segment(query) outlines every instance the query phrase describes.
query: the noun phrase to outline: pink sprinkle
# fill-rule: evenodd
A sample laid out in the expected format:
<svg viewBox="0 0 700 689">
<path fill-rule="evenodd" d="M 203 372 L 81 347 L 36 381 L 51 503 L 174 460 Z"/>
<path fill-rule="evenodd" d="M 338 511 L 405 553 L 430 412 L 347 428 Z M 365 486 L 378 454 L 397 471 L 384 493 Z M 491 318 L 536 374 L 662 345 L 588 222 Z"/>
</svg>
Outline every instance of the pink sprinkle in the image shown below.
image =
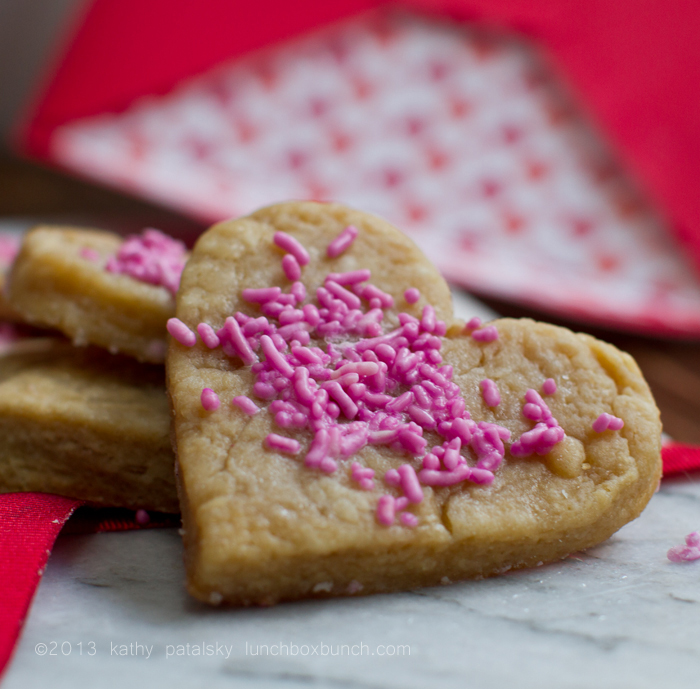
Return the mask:
<svg viewBox="0 0 700 689">
<path fill-rule="evenodd" d="M 461 444 L 461 440 L 458 436 L 450 441 L 445 448 L 445 452 L 442 458 L 442 462 L 447 470 L 451 471 L 457 468 L 460 463 L 462 463 L 462 459 L 460 454 Z"/>
<path fill-rule="evenodd" d="M 490 471 L 476 467 L 471 469 L 471 473 L 470 480 L 474 483 L 480 485 L 490 485 L 494 480 L 494 474 Z"/>
<path fill-rule="evenodd" d="M 395 500 L 393 496 L 389 495 L 382 495 L 379 499 L 377 507 L 377 520 L 382 524 L 388 526 L 393 524 L 395 517 Z"/>
<path fill-rule="evenodd" d="M 306 466 L 313 468 L 320 467 L 322 462 L 327 456 L 330 446 L 331 440 L 329 430 L 322 429 L 317 431 L 304 461 Z"/>
<path fill-rule="evenodd" d="M 422 329 L 428 332 L 433 332 L 435 329 L 437 324 L 435 311 L 432 306 L 428 304 L 423 309 L 421 324 Z"/>
<path fill-rule="evenodd" d="M 257 362 L 257 357 L 243 334 L 237 321 L 232 317 L 228 317 L 225 322 L 224 327 L 216 333 L 223 345 L 232 345 L 235 354 L 241 358 L 245 364 L 250 365 Z"/>
<path fill-rule="evenodd" d="M 351 468 L 351 473 L 352 479 L 359 483 L 360 487 L 364 490 L 374 490 L 374 483 L 373 479 L 375 471 L 370 468 L 366 468 L 354 461 Z"/>
<path fill-rule="evenodd" d="M 331 379 L 339 378 L 348 373 L 355 373 L 361 376 L 370 376 L 376 374 L 379 370 L 379 366 L 377 363 L 369 361 L 365 361 L 361 362 L 352 362 L 347 364 L 332 372 L 331 373 Z"/>
<path fill-rule="evenodd" d="M 406 302 L 410 304 L 414 304 L 418 302 L 420 298 L 420 291 L 416 288 L 408 288 L 404 293 L 404 297 Z"/>
<path fill-rule="evenodd" d="M 294 257 L 300 266 L 304 266 L 308 264 L 310 259 L 308 253 L 298 240 L 284 232 L 279 231 L 274 234 L 273 240 L 276 245 L 286 251 Z"/>
<path fill-rule="evenodd" d="M 488 407 L 495 407 L 499 405 L 501 401 L 500 393 L 496 384 L 492 379 L 485 379 L 481 381 L 480 386 L 482 391 L 482 395 L 485 403 Z"/>
<path fill-rule="evenodd" d="M 279 317 L 279 321 L 281 325 L 288 325 L 293 323 L 297 323 L 304 320 L 305 315 L 303 310 L 295 309 L 289 309 L 280 313 Z M 267 319 L 264 319 L 266 325 L 267 323 Z M 245 328 L 244 326 L 244 332 L 247 332 Z M 261 318 L 256 320 L 262 320 Z"/>
<path fill-rule="evenodd" d="M 293 439 L 271 433 L 266 438 L 266 443 L 269 448 L 277 450 L 286 454 L 297 454 L 300 450 L 300 443 Z"/>
<path fill-rule="evenodd" d="M 592 423 L 592 428 L 596 433 L 601 433 L 607 430 L 620 430 L 624 425 L 624 420 L 609 414 L 603 413 Z"/>
<path fill-rule="evenodd" d="M 483 342 L 487 343 L 492 342 L 498 339 L 499 335 L 497 330 L 495 326 L 486 326 L 486 327 L 476 330 L 471 334 L 473 339 L 479 342 Z"/>
<path fill-rule="evenodd" d="M 341 285 L 351 285 L 369 280 L 371 276 L 371 271 L 368 269 L 362 269 L 341 273 L 329 273 L 326 278 L 326 280 L 331 280 Z"/>
<path fill-rule="evenodd" d="M 327 256 L 330 258 L 336 258 L 348 249 L 352 245 L 359 233 L 359 231 L 353 226 L 348 226 L 330 243 L 327 249 Z"/>
<path fill-rule="evenodd" d="M 94 249 L 89 247 L 85 247 L 81 249 L 81 250 L 79 255 L 83 258 L 90 261 L 95 262 L 99 261 L 101 255 Z"/>
<path fill-rule="evenodd" d="M 197 331 L 205 345 L 210 349 L 214 349 L 220 345 L 220 340 L 213 328 L 209 325 L 205 323 L 200 323 L 197 327 Z"/>
<path fill-rule="evenodd" d="M 279 297 L 281 293 L 281 287 L 269 287 L 267 288 L 247 288 L 242 291 L 242 296 L 244 300 L 253 303 L 259 303 L 261 304 L 273 301 Z"/>
<path fill-rule="evenodd" d="M 448 486 L 455 485 L 469 479 L 472 473 L 471 468 L 466 464 L 459 464 L 453 471 L 439 471 L 427 469 L 423 469 L 418 473 L 418 477 L 421 483 L 431 486 Z"/>
<path fill-rule="evenodd" d="M 291 281 L 298 281 L 301 275 L 301 268 L 296 258 L 291 254 L 286 254 L 282 260 L 282 267 L 286 277 Z"/>
<path fill-rule="evenodd" d="M 455 419 L 452 423 L 452 429 L 451 427 L 452 434 L 461 440 L 464 445 L 470 442 L 472 438 L 472 430 L 467 419 Z"/>
<path fill-rule="evenodd" d="M 620 418 L 612 416 L 608 428 L 615 431 L 620 430 L 624 427 L 624 421 Z"/>
<path fill-rule="evenodd" d="M 319 466 L 322 472 L 330 474 L 333 473 L 337 470 L 338 466 L 336 461 L 329 457 L 324 457 Z"/>
<path fill-rule="evenodd" d="M 315 400 L 315 390 L 311 388 L 309 377 L 309 369 L 303 366 L 301 366 L 295 369 L 294 378 L 294 388 L 298 397 L 302 402 L 311 403 Z"/>
<path fill-rule="evenodd" d="M 408 527 L 412 528 L 417 526 L 419 521 L 417 516 L 409 512 L 404 512 L 400 514 L 400 519 L 403 524 Z"/>
<path fill-rule="evenodd" d="M 325 384 L 329 394 L 335 401 L 346 418 L 351 419 L 355 417 L 358 411 L 358 407 L 337 381 Z"/>
<path fill-rule="evenodd" d="M 399 430 L 398 440 L 405 449 L 415 455 L 421 455 L 424 451 L 427 444 L 426 440 L 418 434 L 406 429 Z"/>
<path fill-rule="evenodd" d="M 298 304 L 304 301 L 306 297 L 306 288 L 302 282 L 294 282 L 290 290 L 291 294 L 295 297 L 296 303 Z"/>
<path fill-rule="evenodd" d="M 233 397 L 232 404 L 238 407 L 245 413 L 249 415 L 254 415 L 258 413 L 260 409 L 248 396 L 242 396 Z"/>
<path fill-rule="evenodd" d="M 138 509 L 135 514 L 135 519 L 137 523 L 141 525 L 147 525 L 150 521 L 150 516 L 147 511 L 143 509 Z"/>
<path fill-rule="evenodd" d="M 386 405 L 388 410 L 396 412 L 402 412 L 406 410 L 412 404 L 414 400 L 414 396 L 412 392 L 408 391 L 398 397 L 394 399 Z"/>
<path fill-rule="evenodd" d="M 406 410 L 412 420 L 427 430 L 431 430 L 435 428 L 437 424 L 433 415 L 428 411 L 416 405 L 412 405 Z"/>
<path fill-rule="evenodd" d="M 433 405 L 433 400 L 427 391 L 426 388 L 421 385 L 414 385 L 411 389 L 411 391 L 417 404 L 423 409 L 429 410 Z"/>
<path fill-rule="evenodd" d="M 261 381 L 257 381 L 253 386 L 253 391 L 256 396 L 262 399 L 270 399 L 274 397 L 277 393 L 276 389 L 272 385 L 265 383 Z"/>
<path fill-rule="evenodd" d="M 293 294 L 289 293 L 282 293 L 276 298 L 277 303 L 281 304 L 286 307 L 287 306 L 295 306 L 297 302 L 296 298 Z"/>
<path fill-rule="evenodd" d="M 285 306 L 280 303 L 276 301 L 269 301 L 262 304 L 260 308 L 263 314 L 268 317 L 277 317 L 285 310 Z"/>
<path fill-rule="evenodd" d="M 668 559 L 674 562 L 692 561 L 700 559 L 700 534 L 697 532 L 692 532 L 685 537 L 686 545 L 684 546 L 677 546 L 670 549 L 667 555 Z"/>
<path fill-rule="evenodd" d="M 386 471 L 384 476 L 384 480 L 388 485 L 397 486 L 401 483 L 401 479 L 400 475 L 396 469 L 390 469 Z"/>
<path fill-rule="evenodd" d="M 203 408 L 207 411 L 214 411 L 218 409 L 220 405 L 220 400 L 217 394 L 212 390 L 208 388 L 203 388 L 201 395 L 201 403 Z"/>
<path fill-rule="evenodd" d="M 551 395 L 555 394 L 557 390 L 557 386 L 555 380 L 551 378 L 547 378 L 543 383 L 542 388 L 543 394 L 547 395 Z"/>
<path fill-rule="evenodd" d="M 408 500 L 413 503 L 418 503 L 422 502 L 424 495 L 414 468 L 408 464 L 402 464 L 397 470 L 400 477 L 401 486 Z"/>
<path fill-rule="evenodd" d="M 539 421 L 542 417 L 542 412 L 541 408 L 537 405 L 532 403 L 526 403 L 523 408 L 523 415 L 527 418 L 534 421 Z"/>
<path fill-rule="evenodd" d="M 391 308 L 394 304 L 394 298 L 389 294 L 384 292 L 371 283 L 363 286 L 357 286 L 354 291 L 359 296 L 369 301 L 370 305 L 370 308 Z M 379 301 L 376 303 L 372 303 L 375 299 Z"/>
<path fill-rule="evenodd" d="M 167 321 L 166 328 L 170 335 L 177 341 L 184 346 L 191 347 L 195 345 L 197 340 L 196 334 L 191 330 L 180 320 L 176 318 L 172 318 Z"/>
<path fill-rule="evenodd" d="M 595 432 L 600 433 L 605 432 L 608 428 L 610 419 L 610 415 L 606 413 L 603 413 L 593 422 L 592 427 Z"/>
<path fill-rule="evenodd" d="M 435 455 L 431 453 L 426 454 L 422 460 L 422 468 L 426 469 L 435 470 L 440 470 L 441 464 L 439 458 Z"/>
<path fill-rule="evenodd" d="M 331 280 L 326 280 L 325 285 L 326 289 L 334 296 L 342 301 L 351 309 L 359 309 L 361 302 L 359 298 L 354 294 L 345 289 L 337 283 Z"/>
<path fill-rule="evenodd" d="M 262 335 L 260 341 L 262 350 L 267 360 L 274 368 L 285 376 L 291 378 L 294 373 L 294 369 L 278 351 L 270 337 L 266 335 Z"/>
<path fill-rule="evenodd" d="M 467 322 L 465 326 L 465 330 L 469 330 L 470 331 L 478 329 L 482 323 L 481 319 L 478 317 L 473 317 Z"/>
</svg>

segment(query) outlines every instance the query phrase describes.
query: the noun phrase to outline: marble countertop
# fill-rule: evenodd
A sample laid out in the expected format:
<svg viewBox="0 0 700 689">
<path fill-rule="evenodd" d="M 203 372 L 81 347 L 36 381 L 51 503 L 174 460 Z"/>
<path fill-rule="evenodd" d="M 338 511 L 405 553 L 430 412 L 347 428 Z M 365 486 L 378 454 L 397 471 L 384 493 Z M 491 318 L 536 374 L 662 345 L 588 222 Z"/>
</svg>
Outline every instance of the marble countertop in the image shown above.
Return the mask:
<svg viewBox="0 0 700 689">
<path fill-rule="evenodd" d="M 682 543 L 686 533 L 700 528 L 700 476 L 667 479 L 642 515 L 598 547 L 554 563 L 485 580 L 465 582 L 389 595 L 293 603 L 255 609 L 210 609 L 189 598 L 185 591 L 181 540 L 175 529 L 59 537 L 40 586 L 14 658 L 2 684 L 3 689 L 145 686 L 150 689 L 186 687 L 327 687 L 331 689 L 455 687 L 540 689 L 547 687 L 586 689 L 696 687 L 700 685 L 700 562 L 673 564 L 665 558 L 668 548 Z"/>
<path fill-rule="evenodd" d="M 147 686 L 151 689 L 179 687 L 238 687 L 421 688 L 425 686 L 499 688 L 511 685 L 523 688 L 697 687 L 700 675 L 700 562 L 675 564 L 667 560 L 666 551 L 699 525 L 700 479 L 667 479 L 642 516 L 600 546 L 555 563 L 486 580 L 466 582 L 396 594 L 350 599 L 311 601 L 252 609 L 209 609 L 189 598 L 184 591 L 181 541 L 176 529 L 59 537 L 2 689 Z M 37 644 L 46 644 L 46 655 L 37 655 Z"/>
</svg>

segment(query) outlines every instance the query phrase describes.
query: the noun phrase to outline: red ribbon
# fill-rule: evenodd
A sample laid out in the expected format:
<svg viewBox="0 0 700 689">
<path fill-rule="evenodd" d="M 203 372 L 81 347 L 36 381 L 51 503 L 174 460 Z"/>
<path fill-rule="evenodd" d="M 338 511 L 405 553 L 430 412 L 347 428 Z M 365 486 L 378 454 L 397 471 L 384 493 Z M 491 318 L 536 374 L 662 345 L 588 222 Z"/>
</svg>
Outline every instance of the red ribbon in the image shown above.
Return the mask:
<svg viewBox="0 0 700 689">
<path fill-rule="evenodd" d="M 0 589 L 2 593 L 0 608 L 0 674 L 6 666 L 11 656 L 33 597 L 45 568 L 55 540 L 64 524 L 81 502 L 76 500 L 53 495 L 34 493 L 0 494 Z"/>
</svg>

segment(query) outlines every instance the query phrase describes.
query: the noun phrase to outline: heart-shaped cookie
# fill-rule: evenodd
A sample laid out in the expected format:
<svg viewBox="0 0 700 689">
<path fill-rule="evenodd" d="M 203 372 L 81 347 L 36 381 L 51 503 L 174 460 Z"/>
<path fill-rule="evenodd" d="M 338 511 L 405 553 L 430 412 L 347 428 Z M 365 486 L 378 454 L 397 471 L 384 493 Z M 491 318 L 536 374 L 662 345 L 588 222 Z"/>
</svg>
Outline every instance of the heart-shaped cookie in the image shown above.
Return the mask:
<svg viewBox="0 0 700 689">
<path fill-rule="evenodd" d="M 500 320 L 484 328 L 454 322 L 448 286 L 412 242 L 383 220 L 333 204 L 285 203 L 212 228 L 200 238 L 183 274 L 167 361 L 168 385 L 172 403 L 189 591 L 208 603 L 263 604 L 294 598 L 389 591 L 490 574 L 555 559 L 600 542 L 642 511 L 660 478 L 660 423 L 653 397 L 632 358 L 586 335 L 527 320 Z"/>
</svg>

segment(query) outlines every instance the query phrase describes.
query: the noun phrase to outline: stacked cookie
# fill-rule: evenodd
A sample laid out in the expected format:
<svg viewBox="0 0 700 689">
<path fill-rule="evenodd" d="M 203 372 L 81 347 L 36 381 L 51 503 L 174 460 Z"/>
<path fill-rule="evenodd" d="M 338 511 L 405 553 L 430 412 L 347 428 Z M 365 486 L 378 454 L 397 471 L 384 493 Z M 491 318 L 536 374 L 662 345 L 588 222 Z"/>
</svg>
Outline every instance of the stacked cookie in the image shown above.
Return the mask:
<svg viewBox="0 0 700 689">
<path fill-rule="evenodd" d="M 409 239 L 378 218 L 333 204 L 285 203 L 213 227 L 200 238 L 182 274 L 173 318 L 160 300 L 177 286 L 171 269 L 179 259 L 168 245 L 152 252 L 169 284 L 158 283 L 138 245 L 107 245 L 83 233 L 37 230 L 29 236 L 11 274 L 9 302 L 29 320 L 59 328 L 75 339 L 155 362 L 159 354 L 157 327 L 170 333 L 166 364 L 189 590 L 206 603 L 265 604 L 294 598 L 390 591 L 495 573 L 552 560 L 600 542 L 642 511 L 660 478 L 660 427 L 658 411 L 638 367 L 629 356 L 593 338 L 532 321 L 459 322 L 453 317 L 450 293 L 443 279 Z"/>
<path fill-rule="evenodd" d="M 6 280 L 4 297 L 16 320 L 61 332 L 71 340 L 54 336 L 23 339 L 10 346 L 0 360 L 0 424 L 3 440 L 0 449 L 0 491 L 48 491 L 101 505 L 178 512 L 178 506 L 169 433 L 169 412 L 162 365 L 166 349 L 166 320 L 174 314 L 175 294 L 186 258 L 185 246 L 154 230 L 146 230 L 141 237 L 125 239 L 107 232 L 58 227 L 38 227 L 27 234 Z"/>
</svg>

